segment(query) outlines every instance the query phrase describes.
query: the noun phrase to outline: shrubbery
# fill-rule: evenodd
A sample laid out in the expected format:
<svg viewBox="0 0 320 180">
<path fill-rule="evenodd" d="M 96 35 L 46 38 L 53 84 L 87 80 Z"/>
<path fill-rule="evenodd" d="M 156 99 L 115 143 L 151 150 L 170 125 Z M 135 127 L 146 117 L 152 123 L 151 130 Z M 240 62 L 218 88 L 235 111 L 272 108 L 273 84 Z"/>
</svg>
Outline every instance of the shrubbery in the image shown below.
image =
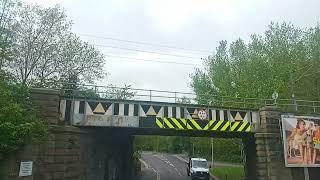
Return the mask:
<svg viewBox="0 0 320 180">
<path fill-rule="evenodd" d="M 4 159 L 5 156 L 10 154 L 14 152 L 22 145 L 28 142 L 32 142 L 40 140 L 45 137 L 46 131 L 45 125 L 36 117 L 33 111 L 31 102 L 29 96 L 28 88 L 15 83 L 12 79 L 8 77 L 5 73 L 1 72 L 0 85 L 0 159 Z"/>
<path fill-rule="evenodd" d="M 190 156 L 194 156 L 206 158 L 209 160 L 211 159 L 211 139 L 206 137 L 181 137 L 151 136 L 135 136 L 135 149 L 147 151 L 153 151 L 175 153 L 186 153 Z M 217 161 L 240 163 L 242 162 L 241 155 L 241 139 L 219 139 L 215 138 L 217 139 L 213 139 L 214 149 L 214 160 Z"/>
</svg>

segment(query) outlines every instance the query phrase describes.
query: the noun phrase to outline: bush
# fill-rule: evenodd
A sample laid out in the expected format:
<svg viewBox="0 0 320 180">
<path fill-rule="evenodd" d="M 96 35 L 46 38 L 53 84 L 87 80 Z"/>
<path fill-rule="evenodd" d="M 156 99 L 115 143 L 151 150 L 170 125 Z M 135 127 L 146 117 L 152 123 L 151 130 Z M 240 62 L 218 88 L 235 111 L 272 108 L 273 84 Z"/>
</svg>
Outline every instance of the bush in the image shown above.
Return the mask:
<svg viewBox="0 0 320 180">
<path fill-rule="evenodd" d="M 17 84 L 9 77 L 4 73 L 0 71 L 0 160 L 9 155 L 13 153 L 22 145 L 28 142 L 32 142 L 40 140 L 45 137 L 46 131 L 45 125 L 35 116 L 29 96 L 29 92 L 27 87 Z"/>
<path fill-rule="evenodd" d="M 136 136 L 134 143 L 136 149 L 147 151 L 169 152 L 172 153 L 182 153 L 186 152 L 190 156 L 202 157 L 211 160 L 211 138 L 205 137 L 177 137 L 173 136 L 169 137 L 161 136 Z M 241 139 L 230 139 L 216 138 L 213 139 L 214 149 L 214 161 L 218 161 L 236 163 L 242 163 L 241 152 Z"/>
</svg>

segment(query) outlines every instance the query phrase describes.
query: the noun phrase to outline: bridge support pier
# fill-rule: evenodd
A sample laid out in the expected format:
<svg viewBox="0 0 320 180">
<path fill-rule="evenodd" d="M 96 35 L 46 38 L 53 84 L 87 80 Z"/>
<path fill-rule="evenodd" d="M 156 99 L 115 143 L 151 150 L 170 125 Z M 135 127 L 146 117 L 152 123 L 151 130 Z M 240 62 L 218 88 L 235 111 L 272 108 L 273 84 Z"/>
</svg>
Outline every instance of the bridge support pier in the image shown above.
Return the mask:
<svg viewBox="0 0 320 180">
<path fill-rule="evenodd" d="M 254 136 L 255 137 L 256 151 L 256 174 L 258 180 L 293 180 L 291 173 L 291 169 L 285 167 L 283 148 L 280 129 L 280 123 L 281 113 L 274 107 L 265 107 L 260 110 L 260 121 L 258 124 L 257 130 Z"/>
</svg>

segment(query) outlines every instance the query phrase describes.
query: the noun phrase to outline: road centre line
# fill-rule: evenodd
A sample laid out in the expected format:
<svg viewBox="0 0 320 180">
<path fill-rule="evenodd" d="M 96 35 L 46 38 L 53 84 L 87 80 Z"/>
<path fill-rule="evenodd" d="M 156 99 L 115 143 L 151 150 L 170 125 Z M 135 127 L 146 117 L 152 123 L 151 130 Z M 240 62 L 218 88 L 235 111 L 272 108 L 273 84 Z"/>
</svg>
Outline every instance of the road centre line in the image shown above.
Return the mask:
<svg viewBox="0 0 320 180">
<path fill-rule="evenodd" d="M 182 175 L 179 170 L 175 167 L 173 163 L 170 162 L 167 158 L 162 155 L 153 155 L 163 161 L 170 166 L 174 168 L 173 169 L 177 172 L 179 176 L 183 176 Z"/>
<path fill-rule="evenodd" d="M 152 171 L 156 174 L 157 179 L 155 180 L 160 180 L 160 175 L 158 171 L 157 171 L 152 167 L 147 164 L 144 160 L 140 159 L 139 159 L 141 163 L 143 163 L 146 168 L 149 169 L 149 168 L 153 170 Z"/>
</svg>

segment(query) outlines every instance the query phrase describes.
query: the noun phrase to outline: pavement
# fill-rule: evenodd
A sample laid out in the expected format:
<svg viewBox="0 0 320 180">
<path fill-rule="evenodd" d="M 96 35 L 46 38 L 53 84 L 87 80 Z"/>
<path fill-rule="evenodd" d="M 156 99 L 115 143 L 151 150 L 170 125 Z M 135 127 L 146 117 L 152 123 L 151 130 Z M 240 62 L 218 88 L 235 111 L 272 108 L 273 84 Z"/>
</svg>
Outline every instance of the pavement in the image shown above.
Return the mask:
<svg viewBox="0 0 320 180">
<path fill-rule="evenodd" d="M 185 160 L 177 155 L 171 154 L 167 154 L 148 152 L 143 152 L 140 160 L 142 165 L 140 180 L 188 180 L 192 179 L 188 176 L 187 177 L 186 168 L 187 166 Z"/>
</svg>

